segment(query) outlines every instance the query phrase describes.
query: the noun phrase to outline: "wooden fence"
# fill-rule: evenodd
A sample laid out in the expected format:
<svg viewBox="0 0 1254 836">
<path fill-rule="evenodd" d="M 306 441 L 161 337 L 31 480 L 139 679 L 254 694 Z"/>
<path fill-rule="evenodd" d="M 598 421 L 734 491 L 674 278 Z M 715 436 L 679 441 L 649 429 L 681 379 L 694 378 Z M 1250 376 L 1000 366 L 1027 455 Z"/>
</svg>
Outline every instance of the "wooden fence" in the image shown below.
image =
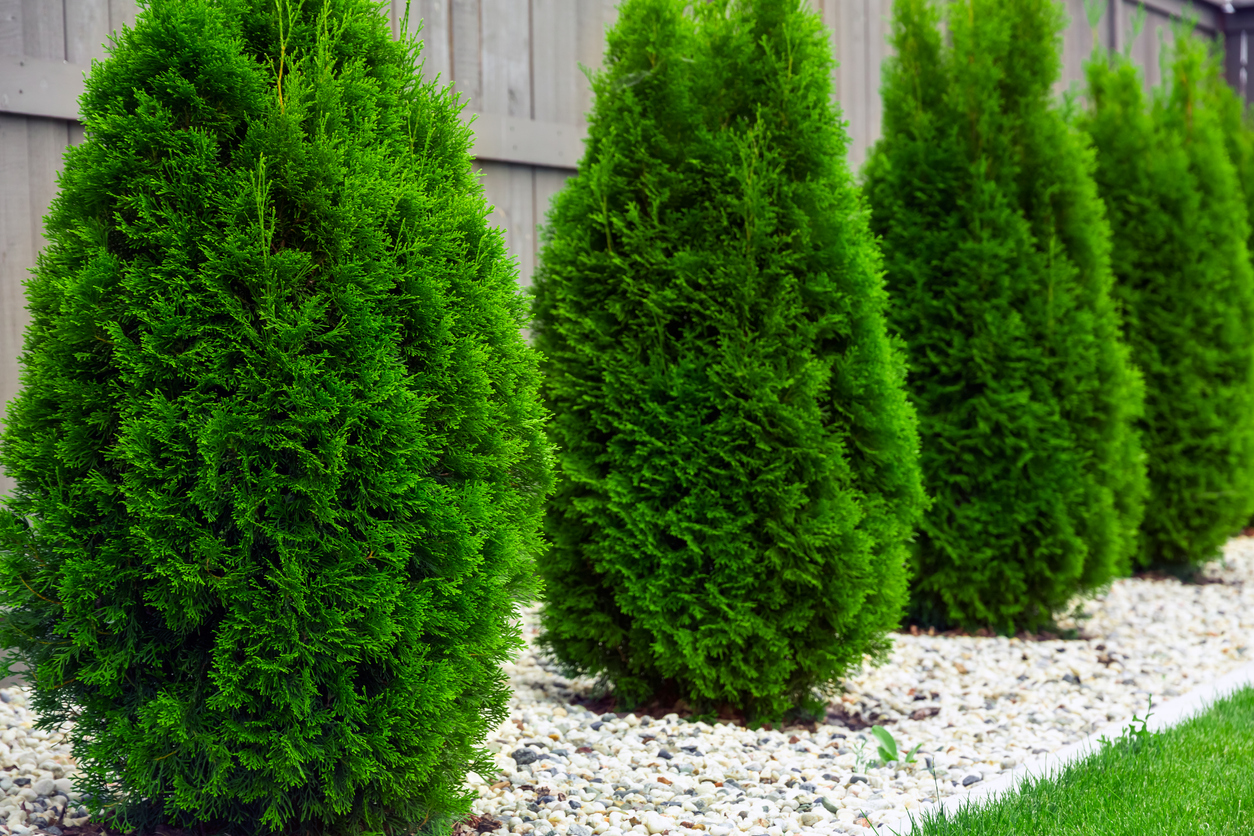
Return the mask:
<svg viewBox="0 0 1254 836">
<path fill-rule="evenodd" d="M 495 222 L 505 229 L 508 245 L 519 262 L 521 283 L 529 283 L 536 255 L 537 233 L 552 196 L 572 173 L 580 154 L 591 93 L 580 67 L 599 67 L 606 28 L 615 18 L 615 0 L 412 0 L 410 27 L 422 26 L 426 75 L 450 81 L 468 101 L 467 117 L 474 117 L 475 153 Z M 0 407 L 18 392 L 18 359 L 28 318 L 23 283 L 43 243 L 42 220 L 54 195 L 64 149 L 83 140 L 76 109 L 83 76 L 93 59 L 103 59 L 109 34 L 136 19 L 136 0 L 0 0 Z M 851 137 L 850 162 L 857 167 L 880 131 L 879 68 L 885 56 L 891 0 L 810 0 L 826 21 L 839 65 L 834 74 L 834 96 L 841 104 Z M 1187 10 L 1182 0 L 1148 0 L 1146 25 L 1130 48 L 1152 84 L 1159 82 L 1160 37 L 1171 40 L 1171 23 Z M 1093 36 L 1084 15 L 1084 0 L 1064 0 L 1072 22 L 1065 36 L 1062 90 L 1082 78 L 1082 65 L 1092 49 Z M 1124 0 L 1105 0 L 1107 11 L 1097 35 L 1105 46 L 1127 47 L 1135 4 Z M 1217 4 L 1206 2 L 1194 7 L 1199 37 L 1214 38 L 1229 19 L 1245 21 L 1241 13 L 1224 15 Z M 1229 75 L 1244 91 L 1245 53 L 1229 49 Z M 395 35 L 404 22 L 405 0 L 392 0 L 389 17 Z M 0 496 L 11 490 L 11 482 L 0 473 Z"/>
</svg>

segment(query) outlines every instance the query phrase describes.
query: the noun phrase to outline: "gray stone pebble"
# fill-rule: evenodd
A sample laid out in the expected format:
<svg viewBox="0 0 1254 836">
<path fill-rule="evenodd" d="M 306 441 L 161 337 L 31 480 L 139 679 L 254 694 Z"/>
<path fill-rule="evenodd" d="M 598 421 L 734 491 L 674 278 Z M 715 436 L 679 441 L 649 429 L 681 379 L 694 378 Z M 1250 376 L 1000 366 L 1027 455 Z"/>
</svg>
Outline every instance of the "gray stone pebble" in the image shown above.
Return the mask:
<svg viewBox="0 0 1254 836">
<path fill-rule="evenodd" d="M 487 738 L 498 773 L 469 776 L 469 787 L 479 793 L 471 811 L 503 822 L 498 836 L 777 836 L 795 833 L 871 835 L 857 823 L 864 812 L 876 824 L 917 812 L 937 798 L 963 793 L 1038 754 L 1055 751 L 1110 721 L 1129 721 L 1133 712 L 1143 715 L 1149 696 L 1157 704 L 1231 671 L 1254 656 L 1254 540 L 1237 537 L 1203 574 L 1224 582 L 1194 585 L 1144 579 L 1117 579 L 1106 593 L 1079 603 L 1090 617 L 1061 625 L 1079 630 L 1079 639 L 1033 642 L 1014 639 L 894 634 L 888 663 L 854 672 L 833 697 L 832 713 L 813 729 L 753 730 L 726 723 L 688 722 L 673 714 L 662 718 L 589 711 L 575 701 L 598 699 L 597 682 L 562 679 L 529 648 L 505 670 L 514 689 L 509 718 Z M 87 822 L 91 802 L 72 790 L 76 772 L 64 731 L 36 732 L 27 688 L 0 689 L 0 748 L 0 833 L 58 835 L 67 827 Z M 865 727 L 847 728 L 845 716 L 887 727 L 903 753 L 922 743 L 914 763 L 880 763 Z M 538 631 L 538 609 L 522 611 L 524 637 L 531 643 Z"/>
</svg>

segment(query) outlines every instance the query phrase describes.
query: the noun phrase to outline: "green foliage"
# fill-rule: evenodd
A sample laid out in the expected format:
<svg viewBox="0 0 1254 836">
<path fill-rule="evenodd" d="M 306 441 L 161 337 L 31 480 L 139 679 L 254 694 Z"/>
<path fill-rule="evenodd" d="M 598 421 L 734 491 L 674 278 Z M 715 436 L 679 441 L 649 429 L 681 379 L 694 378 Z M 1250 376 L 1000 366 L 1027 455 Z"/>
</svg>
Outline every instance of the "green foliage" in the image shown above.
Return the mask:
<svg viewBox="0 0 1254 836">
<path fill-rule="evenodd" d="M 1237 93 L 1227 82 L 1222 73 L 1222 56 L 1216 55 L 1202 81 L 1209 106 L 1214 108 L 1224 139 L 1224 144 L 1235 171 L 1252 233 L 1246 240 L 1247 252 L 1254 253 L 1254 114 Z"/>
<path fill-rule="evenodd" d="M 1241 528 L 1254 510 L 1254 328 L 1254 286 L 1246 243 L 1249 233 L 1244 198 L 1225 147 L 1224 120 L 1241 116 L 1217 89 L 1222 83 L 1214 59 L 1194 37 L 1177 37 L 1166 84 L 1147 105 L 1139 73 L 1126 57 L 1097 55 L 1088 63 L 1088 105 L 1077 123 L 1090 135 L 1097 154 L 1096 178 L 1113 231 L 1112 265 L 1133 357 L 1145 374 L 1147 397 L 1142 425 L 1151 489 L 1138 552 L 1139 564 L 1186 566 L 1214 558 L 1223 542 Z"/>
<path fill-rule="evenodd" d="M 1060 834 L 1192 836 L 1202 833 L 1243 834 L 1254 832 L 1254 747 L 1250 747 L 1250 729 L 1254 727 L 1254 689 L 1244 687 L 1211 703 L 1191 717 L 1160 731 L 1149 731 L 1147 718 L 1138 717 L 1110 744 L 1096 747 L 1084 757 L 1047 772 L 1022 775 L 1012 790 L 995 799 L 963 804 L 947 813 L 942 809 L 927 810 L 915 823 L 912 833 L 922 836 L 1056 836 Z"/>
<path fill-rule="evenodd" d="M 1230 161 L 1233 163 L 1241 190 L 1251 233 L 1246 242 L 1247 253 L 1254 261 L 1254 113 L 1219 72 L 1207 74 L 1205 81 L 1213 104 L 1217 111 Z M 1253 518 L 1246 525 L 1254 525 Z"/>
<path fill-rule="evenodd" d="M 489 228 L 456 99 L 416 76 L 417 42 L 393 43 L 384 18 L 370 0 L 152 0 L 89 77 L 82 103 L 87 140 L 69 152 L 46 227 L 50 241 L 26 287 L 32 317 L 21 356 L 23 388 L 8 408 L 0 453 L 17 486 L 0 519 L 0 641 L 34 672 L 34 708 L 44 729 L 72 718 L 77 789 L 118 810 L 123 828 L 198 824 L 248 833 L 444 832 L 470 809 L 464 774 L 491 769 L 484 735 L 506 716 L 508 689 L 500 665 L 522 645 L 515 621 L 517 603 L 531 596 L 543 503 L 552 481 L 535 354 L 520 337 L 527 310 L 499 232 Z"/>
<path fill-rule="evenodd" d="M 882 237 L 892 324 L 909 342 L 910 392 L 918 408 L 925 487 L 934 500 L 915 547 L 912 616 L 927 625 L 1032 629 L 1045 624 L 1075 595 L 1128 571 L 1145 497 L 1144 457 L 1131 424 L 1143 405 L 1142 381 L 1130 363 L 1110 293 L 1109 231 L 1093 184 L 1091 152 L 1050 98 L 1059 70 L 1060 7 L 1052 0 L 959 0 L 947 5 L 950 45 L 941 37 L 941 9 L 929 0 L 897 0 L 892 27 L 893 56 L 884 67 L 884 134 L 868 161 L 865 177 L 873 230 Z"/>
<path fill-rule="evenodd" d="M 539 564 L 547 588 L 542 643 L 570 670 L 603 676 L 623 701 L 682 697 L 697 708 L 733 704 L 758 717 L 774 717 L 809 700 L 864 657 L 886 650 L 885 632 L 898 624 L 906 588 L 906 544 L 925 500 L 920 487 L 915 419 L 903 393 L 903 362 L 886 335 L 879 257 L 844 158 L 848 142 L 830 97 L 831 50 L 820 19 L 799 0 L 726 0 L 688 5 L 680 0 L 627 0 L 607 38 L 606 70 L 595 77 L 588 145 L 577 175 L 554 201 L 535 283 L 535 339 L 544 356 L 545 388 L 563 480 L 546 518 L 552 549 Z"/>
<path fill-rule="evenodd" d="M 899 753 L 896 741 L 892 734 L 885 728 L 881 726 L 873 726 L 870 731 L 878 739 L 877 752 L 881 760 L 886 764 L 900 760 L 907 764 L 916 762 L 915 755 L 921 747 L 922 743 L 917 744 L 902 758 Z"/>
<path fill-rule="evenodd" d="M 1162 738 L 1159 732 L 1152 732 L 1148 730 L 1148 720 L 1152 713 L 1152 694 L 1148 701 L 1146 714 L 1143 718 L 1134 713 L 1130 724 L 1124 728 L 1119 737 L 1112 740 L 1103 735 L 1098 739 L 1102 752 L 1108 752 L 1115 750 L 1131 755 L 1137 755 L 1146 748 L 1162 742 Z M 1140 723 L 1140 728 L 1136 728 L 1136 723 Z"/>
</svg>

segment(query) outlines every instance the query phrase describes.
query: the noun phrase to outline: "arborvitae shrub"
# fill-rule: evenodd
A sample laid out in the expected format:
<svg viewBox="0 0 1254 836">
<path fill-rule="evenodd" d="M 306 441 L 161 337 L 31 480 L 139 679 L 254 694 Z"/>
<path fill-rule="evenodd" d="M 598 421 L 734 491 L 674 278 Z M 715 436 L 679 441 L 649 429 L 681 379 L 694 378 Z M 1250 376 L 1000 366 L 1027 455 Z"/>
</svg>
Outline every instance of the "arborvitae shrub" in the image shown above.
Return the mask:
<svg viewBox="0 0 1254 836">
<path fill-rule="evenodd" d="M 370 0 L 153 0 L 90 75 L 81 105 L 88 139 L 69 153 L 47 226 L 50 242 L 27 285 L 31 320 L 21 357 L 23 387 L 6 413 L 2 463 L 18 485 L 2 516 L 2 642 L 31 668 L 40 729 L 72 719 L 78 790 L 119 806 L 124 827 L 206 824 L 239 833 L 447 832 L 452 818 L 468 813 L 465 772 L 491 769 L 483 738 L 506 715 L 508 690 L 500 665 L 522 644 L 514 620 L 518 601 L 531 595 L 543 502 L 552 478 L 534 353 L 519 336 L 527 311 L 499 232 L 490 228 L 455 98 L 416 76 L 417 44 L 392 42 L 385 20 Z"/>
<path fill-rule="evenodd" d="M 1213 84 L 1222 82 L 1204 46 L 1188 35 L 1178 36 L 1167 81 L 1148 108 L 1137 69 L 1123 55 L 1097 55 L 1088 65 L 1087 109 L 1077 121 L 1091 137 L 1097 153 L 1096 179 L 1112 226 L 1115 292 L 1122 305 L 1134 360 L 1144 371 L 1147 393 L 1145 414 L 1141 422 L 1151 487 L 1138 553 L 1140 565 L 1190 565 L 1213 558 L 1226 538 L 1238 532 L 1254 510 L 1254 291 L 1246 243 L 1249 234 L 1243 197 L 1227 152 Z"/>
<path fill-rule="evenodd" d="M 683 698 L 695 707 L 733 706 L 763 718 L 807 702 L 864 657 L 886 649 L 885 632 L 898 623 L 906 589 L 906 544 L 924 501 L 918 472 L 916 421 L 903 393 L 903 365 L 886 333 L 879 257 L 844 158 L 847 140 L 830 96 L 831 54 L 823 24 L 800 0 L 723 0 L 689 5 L 681 0 L 626 0 L 607 39 L 606 70 L 596 77 L 587 149 L 576 176 L 554 200 L 536 279 L 534 331 L 563 479 L 545 521 L 553 545 L 540 564 L 546 587 L 542 642 L 569 670 L 605 677 L 623 701 Z"/>
<path fill-rule="evenodd" d="M 1224 138 L 1224 144 L 1234 168 L 1252 234 L 1246 240 L 1247 252 L 1254 253 L 1254 115 L 1244 101 L 1227 82 L 1222 73 L 1221 57 L 1216 56 L 1204 78 L 1203 83 L 1210 106 L 1215 109 Z"/>
<path fill-rule="evenodd" d="M 866 187 L 874 231 L 882 237 L 892 325 L 909 343 L 909 389 L 919 414 L 925 487 L 934 500 L 915 546 L 911 614 L 923 624 L 1008 629 L 1041 627 L 1072 597 L 1128 570 L 1145 494 L 1144 462 L 1131 422 L 1142 406 L 1142 383 L 1127 357 L 1110 293 L 1109 232 L 1093 182 L 1091 153 L 1050 98 L 1057 74 L 1062 12 L 1054 0 L 956 0 L 947 6 L 952 45 L 942 43 L 939 8 L 928 0 L 896 0 L 892 28 L 894 55 L 883 68 L 884 132 L 866 167 Z"/>
<path fill-rule="evenodd" d="M 1251 233 L 1247 240 L 1247 253 L 1254 265 L 1254 113 L 1223 77 L 1217 62 L 1216 71 L 1207 75 L 1206 79 L 1213 103 L 1217 109 L 1229 157 L 1234 166 L 1243 198 Z M 1247 526 L 1254 526 L 1254 518 L 1247 522 Z"/>
</svg>

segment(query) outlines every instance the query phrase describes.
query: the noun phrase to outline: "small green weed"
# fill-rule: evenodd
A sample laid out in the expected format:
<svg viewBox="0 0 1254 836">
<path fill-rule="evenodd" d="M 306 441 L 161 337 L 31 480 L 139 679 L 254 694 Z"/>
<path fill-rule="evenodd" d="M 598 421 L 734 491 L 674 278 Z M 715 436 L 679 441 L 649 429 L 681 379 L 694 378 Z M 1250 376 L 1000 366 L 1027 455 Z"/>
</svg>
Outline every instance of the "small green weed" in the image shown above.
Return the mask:
<svg viewBox="0 0 1254 836">
<path fill-rule="evenodd" d="M 915 755 L 921 747 L 922 743 L 917 744 L 902 758 L 899 754 L 898 746 L 893 736 L 885 727 L 875 726 L 870 731 L 879 740 L 878 751 L 879 757 L 885 764 L 896 761 L 901 761 L 908 764 L 916 762 Z"/>
<path fill-rule="evenodd" d="M 858 744 L 853 753 L 855 757 L 855 772 L 862 772 L 864 763 L 864 753 L 866 748 L 867 742 L 864 738 L 860 738 Z"/>
<path fill-rule="evenodd" d="M 1113 741 L 1109 739 L 1104 735 L 1099 738 L 1099 742 L 1103 751 L 1114 749 L 1135 755 L 1151 744 L 1158 742 L 1159 737 L 1158 733 L 1148 731 L 1147 724 L 1148 719 L 1152 714 L 1152 695 L 1150 695 L 1146 714 L 1144 718 L 1140 718 L 1134 712 L 1131 724 L 1125 727 L 1121 735 Z M 1134 728 L 1140 722 L 1140 728 Z"/>
</svg>

